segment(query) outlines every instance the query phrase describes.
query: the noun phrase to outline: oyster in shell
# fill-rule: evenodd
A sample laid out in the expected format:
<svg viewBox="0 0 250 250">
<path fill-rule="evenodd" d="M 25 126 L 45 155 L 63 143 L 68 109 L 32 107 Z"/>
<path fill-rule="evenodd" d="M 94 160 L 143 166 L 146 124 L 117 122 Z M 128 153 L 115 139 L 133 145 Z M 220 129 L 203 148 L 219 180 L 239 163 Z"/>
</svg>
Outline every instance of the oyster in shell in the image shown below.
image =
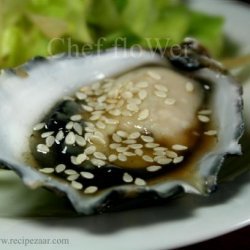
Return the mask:
<svg viewBox="0 0 250 250">
<path fill-rule="evenodd" d="M 16 69 L 3 71 L 0 80 L 0 162 L 3 167 L 14 170 L 30 188 L 36 188 L 42 186 L 66 195 L 78 213 L 89 214 L 147 202 L 166 199 L 184 192 L 207 195 L 212 192 L 217 184 L 217 176 L 225 156 L 229 154 L 240 154 L 241 150 L 238 142 L 243 132 L 241 88 L 220 64 L 210 58 L 205 51 L 195 42 L 188 39 L 180 47 L 178 56 L 172 55 L 169 49 L 164 57 L 152 52 L 116 49 L 83 57 L 65 56 L 61 55 L 49 58 L 37 58 Z M 232 113 L 228 117 L 228 109 Z"/>
</svg>

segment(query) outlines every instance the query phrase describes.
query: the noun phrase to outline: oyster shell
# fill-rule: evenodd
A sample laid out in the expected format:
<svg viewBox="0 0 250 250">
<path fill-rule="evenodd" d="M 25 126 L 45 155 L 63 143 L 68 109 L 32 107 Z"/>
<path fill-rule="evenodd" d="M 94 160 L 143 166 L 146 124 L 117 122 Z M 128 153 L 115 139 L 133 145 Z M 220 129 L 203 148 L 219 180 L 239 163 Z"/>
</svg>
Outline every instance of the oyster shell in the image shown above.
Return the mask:
<svg viewBox="0 0 250 250">
<path fill-rule="evenodd" d="M 241 150 L 238 142 L 243 132 L 241 89 L 223 67 L 207 55 L 206 51 L 195 42 L 188 39 L 180 47 L 178 56 L 172 55 L 168 49 L 165 58 L 152 52 L 117 49 L 83 57 L 65 56 L 61 55 L 49 58 L 37 58 L 16 69 L 3 71 L 0 80 L 0 164 L 4 167 L 14 170 L 30 188 L 36 188 L 42 186 L 66 195 L 78 213 L 89 214 L 119 208 L 121 204 L 130 204 L 166 199 L 183 192 L 207 195 L 212 192 L 217 184 L 217 176 L 226 154 L 240 154 Z M 132 102 L 126 102 L 125 110 L 111 111 L 103 122 L 98 119 L 104 116 L 101 108 L 95 108 L 99 98 L 106 100 L 99 86 L 112 95 L 125 95 L 125 100 L 131 93 L 129 86 L 127 93 L 124 89 L 119 94 L 112 90 L 118 85 L 123 86 L 133 81 L 142 85 L 149 82 L 144 92 L 135 89 L 138 98 Z M 170 113 L 169 125 L 165 126 L 167 110 L 180 100 L 184 103 Z M 186 107 L 192 106 L 190 117 L 186 117 L 186 124 L 171 118 L 174 113 L 179 118 L 189 113 Z M 182 85 L 183 89 L 175 92 L 181 93 L 184 88 L 182 100 L 168 95 Z M 100 131 L 92 131 L 98 121 L 104 132 L 100 135 Z M 155 80 L 151 82 L 134 76 L 144 75 Z M 133 151 L 123 154 L 126 142 Z M 174 81 L 180 79 L 172 86 L 168 79 L 172 73 Z M 96 133 L 97 142 L 86 135 Z M 166 81 L 174 88 L 169 90 L 165 85 Z M 149 101 L 143 104 L 146 95 L 150 95 Z M 105 145 L 96 150 L 97 143 Z M 167 134 L 167 128 L 171 125 L 172 130 Z M 180 128 L 189 131 L 187 136 Z M 58 158 L 58 145 L 60 145 L 60 157 Z M 142 146 L 146 151 L 138 153 Z M 90 87 L 80 88 L 94 82 Z M 124 126 L 128 120 L 131 126 Z M 110 150 L 111 141 L 115 146 Z M 83 110 L 79 119 L 79 109 Z M 111 157 L 116 150 L 118 155 Z M 94 113 L 90 116 L 87 109 Z M 137 103 L 141 94 L 141 103 Z M 117 120 L 121 127 L 117 128 Z M 57 124 L 63 121 L 63 126 Z M 83 177 L 83 182 L 77 179 Z M 108 105 L 112 106 L 112 99 Z M 228 109 L 232 115 L 228 116 Z M 139 137 L 135 135 L 139 131 Z M 51 150 L 52 156 L 48 156 Z"/>
</svg>

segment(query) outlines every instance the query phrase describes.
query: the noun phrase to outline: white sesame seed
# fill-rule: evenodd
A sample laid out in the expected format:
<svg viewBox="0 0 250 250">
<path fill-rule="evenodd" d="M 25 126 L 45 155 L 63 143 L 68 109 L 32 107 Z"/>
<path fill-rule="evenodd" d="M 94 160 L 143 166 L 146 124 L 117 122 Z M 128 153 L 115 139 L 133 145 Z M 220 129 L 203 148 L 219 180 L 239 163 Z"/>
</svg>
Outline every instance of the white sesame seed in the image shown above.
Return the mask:
<svg viewBox="0 0 250 250">
<path fill-rule="evenodd" d="M 159 146 L 159 144 L 155 143 L 146 143 L 145 146 L 147 148 L 154 148 Z"/>
<path fill-rule="evenodd" d="M 102 114 L 96 114 L 92 115 L 89 119 L 92 121 L 95 121 L 100 119 L 101 115 Z"/>
<path fill-rule="evenodd" d="M 217 135 L 217 131 L 215 130 L 208 130 L 210 131 L 205 131 L 204 134 L 208 136 L 213 136 Z"/>
<path fill-rule="evenodd" d="M 107 97 L 104 95 L 101 96 L 97 98 L 97 102 L 101 103 L 105 101 Z"/>
<path fill-rule="evenodd" d="M 116 132 L 119 136 L 123 138 L 127 138 L 128 135 L 127 132 L 120 130 Z"/>
<path fill-rule="evenodd" d="M 128 137 L 128 139 L 135 139 L 139 138 L 141 134 L 138 132 L 135 132 L 131 133 Z"/>
<path fill-rule="evenodd" d="M 145 180 L 144 180 L 140 178 L 136 178 L 134 183 L 139 186 L 145 186 L 146 184 Z"/>
<path fill-rule="evenodd" d="M 105 160 L 108 158 L 101 152 L 94 152 L 94 157 L 98 159 Z"/>
<path fill-rule="evenodd" d="M 157 165 L 154 165 L 150 166 L 146 168 L 148 172 L 154 172 L 159 171 L 162 167 Z"/>
<path fill-rule="evenodd" d="M 135 144 L 136 142 L 136 140 L 130 139 L 126 140 L 124 140 L 123 143 L 128 144 Z"/>
<path fill-rule="evenodd" d="M 122 142 L 122 138 L 118 135 L 117 134 L 113 134 L 112 137 L 113 141 L 118 143 L 121 142 Z"/>
<path fill-rule="evenodd" d="M 45 132 L 41 134 L 42 139 L 43 138 L 46 138 L 54 134 L 54 132 L 52 131 L 48 131 L 50 132 Z"/>
<path fill-rule="evenodd" d="M 86 94 L 81 92 L 78 92 L 74 95 L 76 95 L 77 99 L 82 100 L 86 99 L 87 97 L 87 95 Z"/>
<path fill-rule="evenodd" d="M 162 98 L 166 98 L 167 96 L 168 95 L 164 92 L 162 91 L 154 91 L 154 94 L 158 97 Z"/>
<path fill-rule="evenodd" d="M 133 178 L 130 174 L 126 173 L 124 173 L 122 178 L 124 182 L 129 183 L 133 182 Z"/>
<path fill-rule="evenodd" d="M 50 150 L 48 146 L 44 144 L 38 144 L 37 147 L 37 151 L 44 154 L 48 153 Z"/>
<path fill-rule="evenodd" d="M 83 186 L 80 182 L 74 181 L 72 181 L 71 184 L 72 187 L 77 190 L 81 190 L 83 187 Z"/>
<path fill-rule="evenodd" d="M 189 82 L 187 82 L 185 86 L 186 91 L 189 92 L 193 92 L 194 88 L 194 87 L 193 83 Z"/>
<path fill-rule="evenodd" d="M 198 113 L 198 114 L 203 115 L 209 115 L 213 112 L 210 110 L 200 110 Z"/>
<path fill-rule="evenodd" d="M 82 107 L 85 111 L 90 112 L 92 112 L 94 110 L 93 107 L 88 106 L 86 105 L 82 105 Z"/>
<path fill-rule="evenodd" d="M 177 101 L 173 98 L 166 98 L 164 102 L 165 104 L 170 105 L 174 105 L 176 102 Z"/>
<path fill-rule="evenodd" d="M 160 80 L 161 78 L 161 76 L 155 72 L 153 71 L 148 71 L 147 74 L 152 78 L 156 80 Z"/>
<path fill-rule="evenodd" d="M 184 159 L 184 157 L 182 156 L 180 156 L 173 159 L 173 161 L 174 164 L 177 164 L 183 161 Z"/>
<path fill-rule="evenodd" d="M 92 164 L 98 167 L 101 167 L 105 165 L 106 164 L 105 161 L 101 160 L 102 159 L 98 159 L 92 158 L 94 159 L 91 159 Z"/>
<path fill-rule="evenodd" d="M 129 145 L 130 148 L 135 149 L 139 149 L 143 147 L 143 145 L 141 144 L 133 144 Z"/>
<path fill-rule="evenodd" d="M 73 145 L 75 142 L 75 134 L 73 132 L 69 132 L 65 138 L 65 143 L 68 145 Z"/>
<path fill-rule="evenodd" d="M 148 136 L 142 135 L 141 138 L 144 142 L 153 142 L 154 140 L 154 138 L 150 136 Z"/>
<path fill-rule="evenodd" d="M 82 147 L 86 145 L 86 141 L 82 136 L 76 135 L 75 134 L 76 143 L 80 146 Z"/>
<path fill-rule="evenodd" d="M 96 124 L 97 128 L 101 129 L 105 129 L 106 127 L 106 126 L 103 122 L 99 121 L 98 120 Z"/>
<path fill-rule="evenodd" d="M 109 147 L 112 149 L 116 149 L 116 148 L 121 146 L 121 144 L 117 143 L 111 143 L 113 144 L 109 144 Z"/>
<path fill-rule="evenodd" d="M 138 98 L 132 98 L 127 101 L 129 104 L 133 104 L 137 105 L 141 104 L 141 100 Z"/>
<path fill-rule="evenodd" d="M 178 157 L 177 153 L 176 153 L 173 151 L 167 150 L 166 155 L 166 156 L 170 158 L 174 158 Z"/>
<path fill-rule="evenodd" d="M 86 194 L 90 194 L 94 193 L 98 191 L 98 188 L 95 186 L 90 186 L 86 188 L 85 187 L 84 193 Z"/>
<path fill-rule="evenodd" d="M 208 123 L 210 120 L 210 118 L 206 116 L 202 115 L 198 115 L 198 119 L 202 122 L 204 123 Z"/>
<path fill-rule="evenodd" d="M 138 116 L 138 120 L 144 120 L 148 118 L 149 114 L 149 110 L 147 109 L 145 109 L 141 111 Z"/>
<path fill-rule="evenodd" d="M 156 147 L 155 149 L 154 147 L 154 151 L 164 151 L 164 153 L 167 149 L 163 147 Z"/>
<path fill-rule="evenodd" d="M 138 106 L 136 104 L 130 103 L 131 104 L 127 104 L 127 106 L 126 106 L 129 111 L 136 112 L 139 110 Z"/>
<path fill-rule="evenodd" d="M 127 161 L 127 157 L 122 153 L 119 153 L 118 156 L 118 160 L 123 162 Z"/>
<path fill-rule="evenodd" d="M 111 154 L 111 156 L 110 154 L 108 158 L 110 162 L 113 162 L 117 160 L 117 156 L 113 154 Z"/>
<path fill-rule="evenodd" d="M 130 91 L 126 91 L 122 93 L 121 96 L 125 99 L 129 99 L 133 97 L 133 95 Z"/>
<path fill-rule="evenodd" d="M 48 147 L 52 147 L 54 145 L 55 141 L 55 137 L 54 136 L 50 136 L 46 138 L 46 144 Z"/>
<path fill-rule="evenodd" d="M 74 123 L 71 121 L 66 124 L 66 128 L 67 130 L 71 130 L 73 127 Z"/>
<path fill-rule="evenodd" d="M 87 132 L 91 133 L 95 132 L 96 129 L 93 127 L 85 127 L 85 132 Z"/>
<path fill-rule="evenodd" d="M 104 120 L 106 124 L 115 125 L 119 123 L 119 121 L 114 119 L 109 119 L 107 118 Z"/>
<path fill-rule="evenodd" d="M 84 152 L 85 152 L 86 155 L 90 155 L 94 153 L 96 151 L 96 147 L 92 145 L 92 146 L 87 147 Z"/>
<path fill-rule="evenodd" d="M 41 172 L 47 174 L 53 173 L 54 171 L 54 169 L 52 168 L 43 168 L 38 170 Z"/>
<path fill-rule="evenodd" d="M 154 158 L 154 159 L 157 163 L 162 165 L 166 165 L 172 162 L 172 159 L 168 158 L 164 156 L 158 156 Z"/>
<path fill-rule="evenodd" d="M 162 85 L 156 84 L 154 85 L 155 89 L 158 89 L 156 90 L 163 92 L 161 91 L 165 92 L 168 92 L 168 88 Z"/>
<path fill-rule="evenodd" d="M 45 127 L 45 123 L 40 123 L 36 124 L 33 128 L 34 131 L 37 131 L 43 129 Z"/>
<path fill-rule="evenodd" d="M 74 115 L 70 117 L 71 121 L 80 121 L 82 118 L 83 117 L 79 114 L 75 114 L 77 115 Z"/>
<path fill-rule="evenodd" d="M 59 173 L 63 172 L 66 168 L 66 165 L 62 164 L 60 164 L 56 166 L 55 169 L 56 172 Z"/>
<path fill-rule="evenodd" d="M 142 156 L 143 155 L 143 151 L 140 149 L 135 149 L 135 154 L 139 156 Z"/>
<path fill-rule="evenodd" d="M 148 87 L 148 82 L 144 81 L 140 81 L 142 82 L 138 82 L 136 85 L 137 88 L 144 88 Z"/>
<path fill-rule="evenodd" d="M 147 155 L 143 155 L 142 157 L 144 161 L 149 162 L 153 162 L 154 161 L 152 157 Z"/>
<path fill-rule="evenodd" d="M 67 180 L 70 181 L 74 181 L 78 179 L 80 175 L 78 174 L 74 174 L 76 175 L 71 175 L 67 177 Z"/>
<path fill-rule="evenodd" d="M 90 173 L 92 172 L 83 171 L 79 173 L 81 174 L 81 176 L 87 179 L 93 179 L 94 178 L 94 174 Z"/>
<path fill-rule="evenodd" d="M 128 147 L 119 147 L 115 149 L 117 150 L 116 151 L 121 153 L 127 151 L 128 149 Z"/>
<path fill-rule="evenodd" d="M 124 155 L 129 157 L 137 155 L 135 153 L 129 152 L 125 151 L 127 152 L 123 152 Z"/>
<path fill-rule="evenodd" d="M 165 153 L 167 152 L 163 151 L 158 150 L 160 151 L 155 151 L 153 154 L 157 156 L 164 156 L 167 154 Z"/>
<path fill-rule="evenodd" d="M 63 172 L 68 175 L 73 175 L 78 174 L 75 170 L 71 169 L 67 169 Z"/>
<path fill-rule="evenodd" d="M 58 141 L 62 141 L 60 140 L 64 139 L 64 134 L 62 130 L 61 130 L 57 133 L 56 138 L 56 140 Z"/>
<path fill-rule="evenodd" d="M 147 97 L 148 93 L 146 90 L 140 90 L 138 94 L 139 98 L 142 100 L 143 100 Z"/>
<path fill-rule="evenodd" d="M 83 131 L 83 129 L 81 125 L 82 124 L 76 123 L 74 123 L 73 127 L 76 133 L 79 133 L 77 134 L 82 135 Z"/>
<path fill-rule="evenodd" d="M 109 113 L 110 114 L 114 116 L 119 116 L 121 113 L 122 112 L 118 109 L 112 109 L 114 110 L 110 110 Z"/>
<path fill-rule="evenodd" d="M 86 160 L 87 158 L 86 154 L 82 153 L 83 154 L 79 154 L 76 158 L 76 162 L 79 164 L 80 164 Z"/>
<path fill-rule="evenodd" d="M 172 149 L 177 151 L 181 151 L 189 149 L 188 148 L 188 147 L 183 145 L 177 144 L 176 144 L 172 146 Z"/>
<path fill-rule="evenodd" d="M 93 135 L 90 137 L 90 141 L 94 144 L 106 144 L 105 140 L 101 137 L 97 135 Z"/>
<path fill-rule="evenodd" d="M 88 126 L 87 127 L 91 128 L 95 128 L 95 125 L 91 122 L 86 122 L 84 123 Z"/>
</svg>

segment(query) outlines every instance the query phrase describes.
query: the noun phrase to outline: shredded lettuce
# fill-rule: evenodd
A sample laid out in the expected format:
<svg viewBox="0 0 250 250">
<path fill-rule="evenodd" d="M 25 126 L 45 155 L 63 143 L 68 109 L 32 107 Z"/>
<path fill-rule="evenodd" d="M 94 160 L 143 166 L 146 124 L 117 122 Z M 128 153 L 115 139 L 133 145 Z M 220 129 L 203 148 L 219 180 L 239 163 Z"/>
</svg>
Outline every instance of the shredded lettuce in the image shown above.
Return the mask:
<svg viewBox="0 0 250 250">
<path fill-rule="evenodd" d="M 11 0 L 0 0 L 0 68 L 7 67 L 12 67 L 22 63 L 36 55 L 41 55 L 45 56 L 65 51 L 74 50 L 82 51 L 95 49 L 97 45 L 103 49 L 113 46 L 121 46 L 130 47 L 136 44 L 147 48 L 164 47 L 180 42 L 185 36 L 191 36 L 199 39 L 211 52 L 214 56 L 219 56 L 223 48 L 223 18 L 216 16 L 210 16 L 206 14 L 190 10 L 188 6 L 177 0 L 76 0 L 72 1 L 64 0 Z"/>
</svg>

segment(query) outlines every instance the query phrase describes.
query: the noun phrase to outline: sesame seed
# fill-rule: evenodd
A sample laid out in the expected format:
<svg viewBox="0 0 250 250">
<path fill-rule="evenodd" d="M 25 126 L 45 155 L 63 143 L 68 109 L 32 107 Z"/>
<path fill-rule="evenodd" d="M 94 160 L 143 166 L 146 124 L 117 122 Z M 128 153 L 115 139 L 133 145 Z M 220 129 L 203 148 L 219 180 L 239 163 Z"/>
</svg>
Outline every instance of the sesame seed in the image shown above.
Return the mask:
<svg viewBox="0 0 250 250">
<path fill-rule="evenodd" d="M 97 128 L 101 129 L 105 129 L 106 127 L 106 126 L 103 122 L 99 121 L 98 120 L 96 124 Z"/>
<path fill-rule="evenodd" d="M 78 174 L 75 170 L 71 169 L 67 169 L 63 172 L 68 175 L 73 175 Z"/>
<path fill-rule="evenodd" d="M 94 157 L 98 159 L 105 160 L 108 158 L 101 152 L 94 152 Z"/>
<path fill-rule="evenodd" d="M 63 172 L 66 168 L 66 165 L 62 164 L 60 164 L 56 166 L 55 169 L 56 172 L 59 173 Z"/>
<path fill-rule="evenodd" d="M 122 145 L 117 143 L 113 143 L 108 146 L 112 149 L 115 149 L 120 146 Z"/>
<path fill-rule="evenodd" d="M 162 91 L 154 91 L 154 94 L 158 97 L 162 98 L 166 98 L 167 96 L 168 95 L 164 92 Z"/>
<path fill-rule="evenodd" d="M 168 158 L 164 156 L 158 156 L 154 158 L 154 159 L 157 163 L 162 165 L 166 165 L 172 162 L 172 159 Z"/>
<path fill-rule="evenodd" d="M 189 82 L 187 82 L 185 86 L 186 91 L 189 92 L 193 92 L 194 88 L 194 87 L 193 83 Z"/>
<path fill-rule="evenodd" d="M 71 121 L 80 121 L 82 118 L 82 116 L 78 114 L 76 115 L 74 115 L 70 117 Z"/>
<path fill-rule="evenodd" d="M 146 168 L 148 172 L 154 172 L 159 171 L 162 167 L 157 165 L 154 165 L 150 166 Z"/>
<path fill-rule="evenodd" d="M 46 138 L 54 134 L 54 132 L 53 131 L 49 131 L 49 132 L 42 133 L 41 136 L 42 138 Z"/>
<path fill-rule="evenodd" d="M 167 87 L 163 86 L 164 85 L 155 84 L 154 86 L 156 90 L 157 88 L 157 90 L 163 92 L 161 91 L 166 92 L 168 91 Z"/>
<path fill-rule="evenodd" d="M 83 129 L 81 125 L 82 124 L 76 123 L 74 123 L 73 127 L 76 133 L 79 133 L 77 134 L 82 135 L 83 131 Z"/>
<path fill-rule="evenodd" d="M 130 91 L 126 91 L 122 93 L 121 96 L 125 99 L 129 99 L 133 97 L 133 95 Z"/>
<path fill-rule="evenodd" d="M 87 95 L 86 94 L 81 92 L 78 92 L 74 95 L 76 95 L 77 99 L 82 100 L 86 99 L 87 97 Z"/>
<path fill-rule="evenodd" d="M 95 125 L 93 123 L 89 122 L 85 122 L 85 123 L 87 126 L 87 127 L 91 128 L 95 128 Z"/>
<path fill-rule="evenodd" d="M 56 140 L 58 141 L 62 141 L 60 140 L 64 139 L 64 134 L 62 130 L 61 130 L 57 133 L 56 138 Z"/>
<path fill-rule="evenodd" d="M 142 82 L 138 82 L 136 85 L 136 87 L 140 88 L 144 88 L 148 87 L 148 82 L 144 81 L 140 81 Z"/>
<path fill-rule="evenodd" d="M 133 103 L 129 103 L 131 104 L 127 104 L 127 106 L 126 106 L 128 110 L 133 112 L 137 112 L 139 109 L 137 105 Z"/>
<path fill-rule="evenodd" d="M 93 179 L 94 178 L 94 174 L 91 173 L 86 171 L 82 171 L 81 173 L 80 171 L 81 176 L 87 179 Z"/>
<path fill-rule="evenodd" d="M 139 149 L 143 147 L 143 145 L 141 144 L 133 144 L 129 145 L 130 148 L 135 149 Z"/>
<path fill-rule="evenodd" d="M 145 186 L 146 184 L 145 180 L 144 180 L 140 178 L 136 178 L 134 183 L 139 186 Z"/>
<path fill-rule="evenodd" d="M 118 160 L 123 162 L 127 161 L 127 157 L 122 153 L 119 153 L 118 156 Z"/>
<path fill-rule="evenodd" d="M 91 133 L 95 132 L 95 128 L 93 127 L 85 127 L 85 132 L 87 132 Z"/>
<path fill-rule="evenodd" d="M 198 119 L 202 122 L 204 123 L 208 123 L 210 120 L 210 118 L 206 116 L 202 115 L 198 115 Z"/>
<path fill-rule="evenodd" d="M 120 131 L 115 132 L 118 133 L 116 134 L 123 138 L 127 138 L 128 135 L 127 132 L 119 130 Z"/>
<path fill-rule="evenodd" d="M 71 121 L 66 124 L 66 128 L 67 130 L 71 130 L 73 127 L 74 123 Z"/>
<path fill-rule="evenodd" d="M 82 105 L 82 107 L 85 111 L 90 112 L 92 112 L 94 110 L 93 107 L 88 106 L 86 105 Z"/>
<path fill-rule="evenodd" d="M 48 146 L 44 144 L 38 144 L 37 147 L 37 151 L 44 154 L 48 153 L 50 150 Z"/>
<path fill-rule="evenodd" d="M 102 144 L 106 144 L 105 140 L 101 137 L 97 135 L 93 135 L 90 137 L 90 141 L 95 144 L 95 143 L 98 144 L 98 143 Z"/>
<path fill-rule="evenodd" d="M 122 178 L 124 182 L 129 183 L 133 182 L 133 178 L 130 174 L 126 173 L 124 173 Z"/>
<path fill-rule="evenodd" d="M 107 97 L 104 95 L 101 96 L 97 98 L 97 102 L 101 103 L 105 101 Z"/>
<path fill-rule="evenodd" d="M 173 151 L 167 150 L 166 155 L 166 156 L 170 158 L 174 158 L 178 157 L 177 153 L 176 153 Z"/>
<path fill-rule="evenodd" d="M 47 174 L 53 173 L 54 171 L 54 169 L 52 168 L 43 168 L 38 170 L 41 172 Z"/>
<path fill-rule="evenodd" d="M 143 100 L 147 97 L 148 93 L 146 90 L 140 90 L 138 94 L 139 98 L 142 100 Z"/>
<path fill-rule="evenodd" d="M 121 113 L 122 112 L 118 109 L 112 109 L 114 110 L 110 110 L 109 113 L 110 114 L 114 116 L 119 116 Z"/>
<path fill-rule="evenodd" d="M 80 164 L 86 160 L 87 158 L 86 154 L 82 153 L 83 154 L 79 154 L 76 158 L 76 162 L 79 164 Z"/>
<path fill-rule="evenodd" d="M 142 157 L 144 161 L 149 162 L 153 162 L 154 161 L 153 158 L 147 155 L 143 155 Z"/>
<path fill-rule="evenodd" d="M 101 167 L 105 165 L 106 164 L 105 161 L 101 160 L 102 159 L 98 159 L 92 158 L 94 159 L 91 159 L 92 164 L 98 167 Z"/>
<path fill-rule="evenodd" d="M 136 142 L 136 140 L 130 139 L 126 140 L 124 140 L 123 143 L 128 144 L 135 144 Z"/>
<path fill-rule="evenodd" d="M 174 105 L 176 102 L 176 100 L 172 98 L 166 98 L 164 102 L 165 104 L 170 105 Z"/>
<path fill-rule="evenodd" d="M 110 154 L 108 158 L 110 162 L 113 162 L 117 160 L 117 156 L 113 154 L 111 154 L 111 156 Z"/>
<path fill-rule="evenodd" d="M 184 157 L 182 156 L 180 156 L 173 159 L 173 161 L 174 164 L 177 164 L 183 161 L 184 159 Z"/>
<path fill-rule="evenodd" d="M 82 136 L 76 135 L 75 134 L 76 143 L 80 146 L 82 147 L 86 145 L 86 141 Z"/>
<path fill-rule="evenodd" d="M 202 110 L 198 112 L 198 114 L 203 115 L 209 115 L 213 112 L 210 110 Z"/>
<path fill-rule="evenodd" d="M 135 139 L 139 138 L 141 134 L 138 132 L 135 132 L 131 133 L 128 137 L 128 139 Z"/>
<path fill-rule="evenodd" d="M 157 156 L 164 156 L 167 154 L 165 153 L 167 152 L 163 151 L 158 150 L 160 151 L 155 151 L 153 154 Z"/>
<path fill-rule="evenodd" d="M 101 115 L 102 114 L 96 114 L 92 115 L 89 119 L 92 121 L 95 121 L 99 119 L 100 119 Z"/>
<path fill-rule="evenodd" d="M 33 128 L 34 131 L 37 131 L 43 129 L 45 127 L 45 123 L 40 123 L 36 124 Z"/>
<path fill-rule="evenodd" d="M 50 136 L 46 138 L 46 144 L 48 147 L 52 147 L 55 142 L 55 137 L 54 136 Z"/>
<path fill-rule="evenodd" d="M 81 190 L 83 187 L 83 186 L 80 182 L 74 181 L 72 181 L 71 184 L 72 187 L 77 190 Z"/>
<path fill-rule="evenodd" d="M 115 149 L 117 150 L 116 151 L 121 153 L 127 151 L 128 149 L 128 147 L 119 147 Z"/>
<path fill-rule="evenodd" d="M 129 104 L 133 104 L 137 105 L 141 104 L 141 100 L 138 98 L 132 98 L 128 100 L 128 101 Z"/>
<path fill-rule="evenodd" d="M 213 136 L 217 135 L 217 131 L 215 130 L 208 130 L 210 131 L 205 131 L 204 134 L 209 136 Z"/>
<path fill-rule="evenodd" d="M 76 175 L 71 175 L 67 177 L 67 180 L 70 181 L 74 181 L 78 179 L 80 175 L 78 174 L 74 174 Z"/>
<path fill-rule="evenodd" d="M 68 145 L 73 145 L 75 142 L 75 134 L 73 132 L 69 132 L 65 138 L 65 143 Z"/>
<path fill-rule="evenodd" d="M 181 151 L 189 149 L 188 148 L 188 147 L 183 145 L 177 144 L 176 144 L 172 146 L 172 149 L 177 151 Z"/>
<path fill-rule="evenodd" d="M 163 147 L 157 147 L 153 149 L 155 150 L 153 151 L 166 151 L 167 149 Z"/>
<path fill-rule="evenodd" d="M 113 141 L 118 143 L 121 142 L 122 142 L 122 138 L 118 135 L 117 134 L 113 134 L 112 137 Z"/>
<path fill-rule="evenodd" d="M 143 155 L 143 151 L 140 149 L 135 149 L 135 154 L 139 156 L 142 156 Z"/>
<path fill-rule="evenodd" d="M 94 153 L 96 151 L 96 147 L 94 146 L 90 146 L 86 148 L 84 152 L 85 152 L 86 155 L 90 155 Z"/>
<path fill-rule="evenodd" d="M 95 186 L 90 186 L 86 188 L 85 187 L 84 193 L 87 194 L 91 194 L 97 192 L 98 188 Z"/>
<path fill-rule="evenodd" d="M 146 143 L 145 146 L 147 148 L 154 148 L 159 146 L 159 144 L 155 143 Z"/>
<path fill-rule="evenodd" d="M 153 71 L 148 71 L 147 74 L 152 78 L 156 80 L 160 80 L 161 78 L 161 76 L 155 72 Z"/>
<path fill-rule="evenodd" d="M 134 156 L 137 154 L 130 152 L 123 152 L 124 155 L 129 157 Z"/>
<path fill-rule="evenodd" d="M 148 109 L 144 109 L 144 110 L 140 112 L 138 116 L 138 120 L 144 120 L 148 118 L 149 114 L 149 110 Z"/>
<path fill-rule="evenodd" d="M 142 135 L 141 138 L 144 142 L 153 142 L 154 140 L 154 138 L 150 136 L 148 136 Z"/>
<path fill-rule="evenodd" d="M 105 121 L 106 124 L 115 125 L 119 123 L 119 121 L 112 119 L 110 119 L 106 118 Z"/>
</svg>

